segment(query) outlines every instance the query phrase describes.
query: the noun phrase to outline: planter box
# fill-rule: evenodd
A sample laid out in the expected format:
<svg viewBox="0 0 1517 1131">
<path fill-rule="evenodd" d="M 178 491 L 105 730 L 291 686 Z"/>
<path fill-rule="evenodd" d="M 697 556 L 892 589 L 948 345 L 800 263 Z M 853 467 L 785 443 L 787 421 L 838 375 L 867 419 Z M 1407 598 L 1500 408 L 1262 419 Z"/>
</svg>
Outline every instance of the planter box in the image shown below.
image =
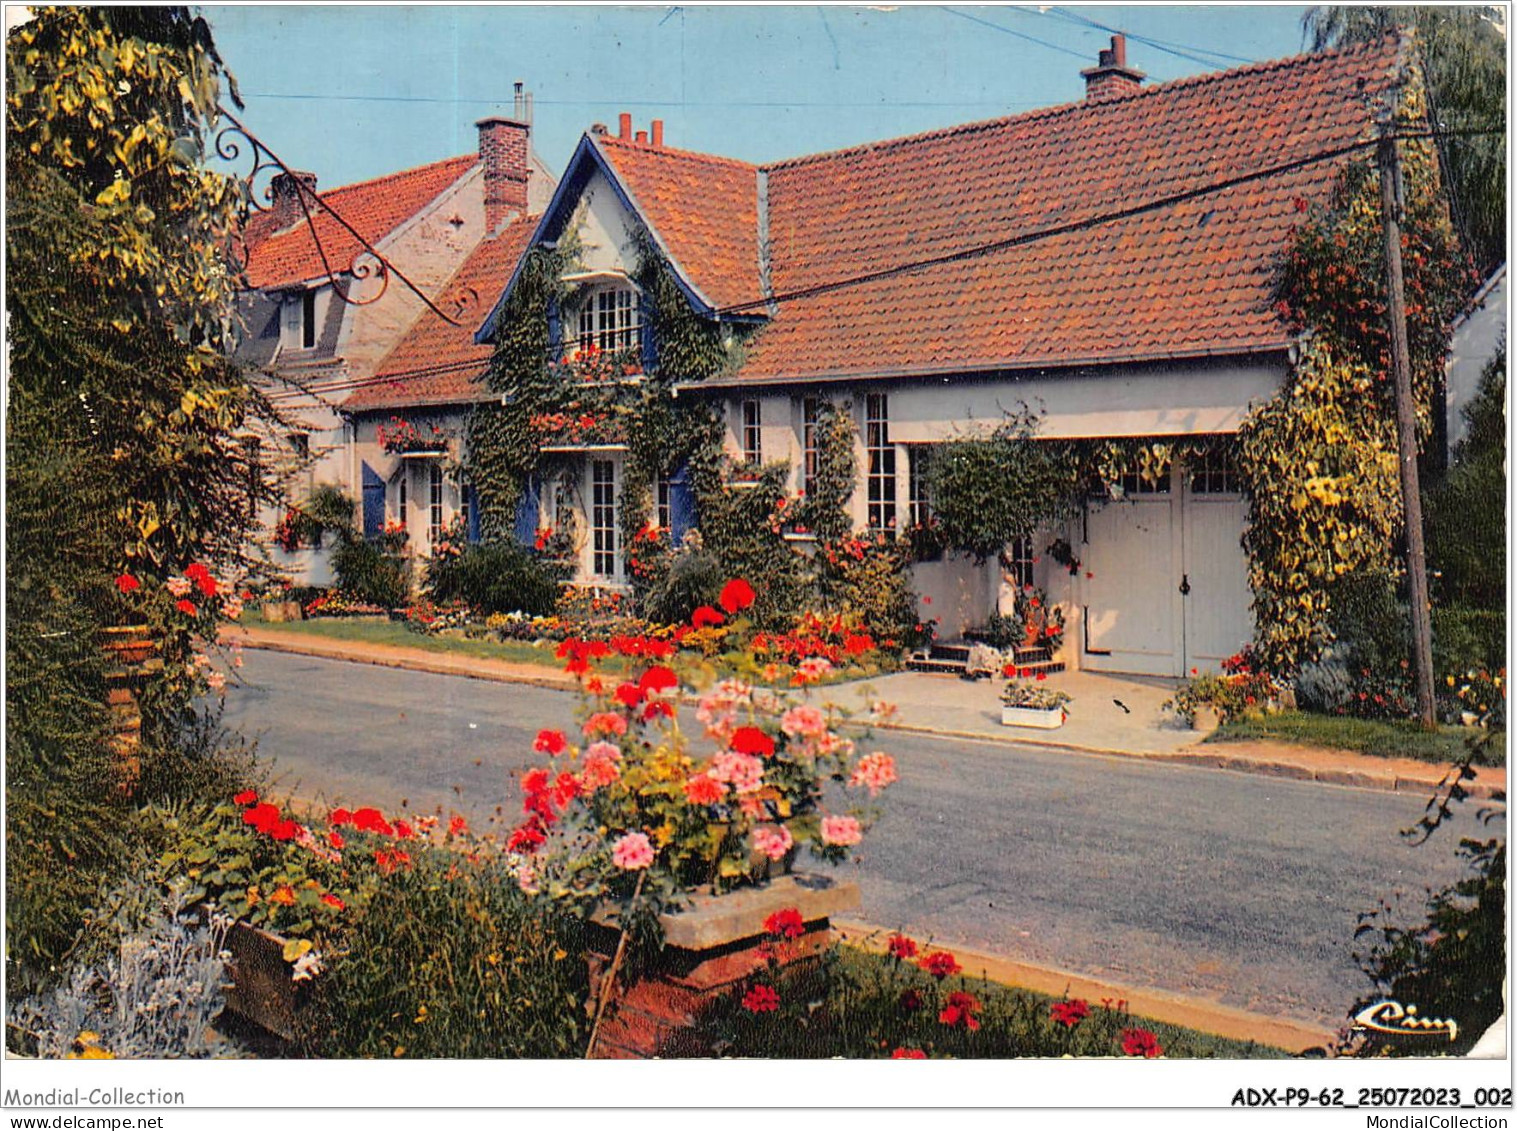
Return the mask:
<svg viewBox="0 0 1517 1131">
<path fill-rule="evenodd" d="M 1051 709 L 1003 706 L 1001 712 L 1001 725 L 1045 729 L 1056 729 L 1063 725 L 1065 714 L 1064 708 L 1055 708 Z"/>
<path fill-rule="evenodd" d="M 1217 708 L 1209 704 L 1201 704 L 1196 707 L 1191 726 L 1192 730 L 1199 733 L 1210 734 L 1218 729 L 1222 721 L 1222 714 Z"/>
<path fill-rule="evenodd" d="M 228 934 L 226 945 L 232 956 L 231 969 L 232 985 L 226 990 L 225 1001 L 228 1010 L 285 1040 L 292 1040 L 296 1033 L 297 996 L 298 986 L 292 980 L 292 965 L 282 957 L 286 938 L 239 921 Z"/>
<path fill-rule="evenodd" d="M 697 896 L 687 910 L 659 916 L 666 943 L 655 968 L 630 984 L 618 984 L 609 1004 L 593 1054 L 595 1059 L 639 1059 L 671 1054 L 711 1056 L 712 1050 L 696 1048 L 691 1030 L 718 999 L 766 968 L 771 956 L 784 965 L 815 960 L 831 942 L 830 915 L 860 904 L 859 887 L 821 876 L 785 875 L 765 885 L 714 896 Z M 591 1014 L 617 941 L 617 910 L 606 907 L 592 915 L 592 940 L 588 960 L 592 987 Z M 799 910 L 805 926 L 799 939 L 776 941 L 765 933 L 763 923 L 771 914 L 788 907 Z"/>
<path fill-rule="evenodd" d="M 260 607 L 265 621 L 269 623 L 278 623 L 304 620 L 304 611 L 299 601 L 264 601 Z"/>
</svg>

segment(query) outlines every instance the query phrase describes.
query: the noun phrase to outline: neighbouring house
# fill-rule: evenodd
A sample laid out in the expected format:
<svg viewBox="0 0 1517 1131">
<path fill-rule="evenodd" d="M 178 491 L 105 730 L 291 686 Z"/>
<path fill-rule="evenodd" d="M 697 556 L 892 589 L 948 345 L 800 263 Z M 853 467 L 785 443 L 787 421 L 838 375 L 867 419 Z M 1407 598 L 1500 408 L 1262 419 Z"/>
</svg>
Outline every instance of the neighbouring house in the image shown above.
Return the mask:
<svg viewBox="0 0 1517 1131">
<path fill-rule="evenodd" d="M 665 146 L 660 122 L 635 134 L 625 113 L 615 136 L 598 125 L 584 135 L 524 247 L 575 245 L 573 317 L 545 312 L 557 346 L 568 358 L 588 350 L 637 350 L 657 362 L 660 330 L 638 285 L 641 248 L 655 247 L 696 319 L 732 330 L 735 361 L 720 378 L 676 382 L 677 397 L 705 398 L 726 420 L 725 447 L 736 463 L 788 462 L 792 490 L 804 490 L 816 464 L 818 406 L 844 406 L 857 425 L 854 528 L 891 535 L 931 515 L 924 470 L 937 444 L 993 426 L 1022 405 L 1040 414 L 1042 438 L 1172 441 L 1230 435 L 1288 376 L 1297 342 L 1273 307 L 1274 266 L 1304 208 L 1328 200 L 1341 159 L 1302 161 L 1374 137 L 1375 100 L 1392 86 L 1405 65 L 1395 39 L 1145 87 L 1119 35 L 1085 76 L 1086 99 L 1076 103 L 763 165 Z M 950 554 L 912 567 L 922 614 L 951 639 L 1011 606 L 1024 586 L 1042 587 L 1067 617 L 1062 659 L 1069 667 L 1170 676 L 1216 666 L 1251 640 L 1250 592 L 1241 540 L 1248 514 L 1237 474 L 1222 455 L 1173 459 L 1155 475 L 1129 474 L 1118 488 L 1087 500 L 1079 517 L 1009 546 L 999 563 Z M 519 536 L 558 522 L 566 506 L 587 535 L 577 580 L 614 589 L 628 582 L 620 519 L 626 448 L 615 443 L 574 442 L 557 453 L 573 492 L 534 484 L 517 519 Z M 474 355 L 456 341 L 411 349 L 390 367 L 415 373 L 435 354 L 450 370 L 435 403 L 480 400 L 486 352 L 522 271 L 502 258 L 467 283 L 475 293 L 494 271 L 499 299 L 476 324 Z M 372 443 L 361 458 L 374 474 L 375 512 L 433 526 L 466 503 L 432 472 L 377 460 Z M 680 527 L 700 515 L 678 517 L 659 484 L 658 524 Z M 398 383 L 378 409 L 409 407 L 402 391 L 423 388 L 428 379 Z M 416 510 L 419 488 L 443 501 L 424 521 Z M 1283 166 L 1271 175 L 1216 189 L 1217 182 Z"/>
<path fill-rule="evenodd" d="M 555 177 L 530 148 L 530 97 L 518 84 L 513 116 L 481 120 L 478 151 L 319 193 L 315 174 L 293 171 L 276 175 L 270 185 L 270 207 L 251 216 L 245 233 L 246 285 L 236 304 L 241 330 L 235 358 L 251 368 L 288 423 L 282 435 L 248 437 L 285 487 L 286 503 L 261 516 L 267 530 L 276 531 L 288 507 L 300 504 L 319 483 L 354 490 L 351 425 L 337 410 L 352 390 L 364 387 L 407 329 L 429 310 L 416 290 L 433 301 L 475 248 L 513 223 L 537 199 L 539 211 L 551 196 Z M 332 580 L 325 553 L 308 542 L 291 552 L 269 544 L 272 564 L 301 584 L 327 584 Z"/>
<path fill-rule="evenodd" d="M 1478 392 L 1482 373 L 1492 358 L 1505 347 L 1507 332 L 1507 269 L 1503 263 L 1484 283 L 1454 325 L 1446 371 L 1444 428 L 1446 440 L 1445 458 L 1449 457 L 1468 431 L 1464 412 Z"/>
</svg>

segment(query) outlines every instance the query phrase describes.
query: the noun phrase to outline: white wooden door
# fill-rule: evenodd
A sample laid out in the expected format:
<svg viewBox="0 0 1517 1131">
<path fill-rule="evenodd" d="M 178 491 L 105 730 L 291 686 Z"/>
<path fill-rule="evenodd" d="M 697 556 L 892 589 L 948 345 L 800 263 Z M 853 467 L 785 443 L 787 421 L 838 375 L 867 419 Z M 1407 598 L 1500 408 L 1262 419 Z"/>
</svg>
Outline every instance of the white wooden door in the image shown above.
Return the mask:
<svg viewBox="0 0 1517 1131">
<path fill-rule="evenodd" d="M 1178 557 L 1175 511 L 1179 504 L 1165 482 L 1165 490 L 1131 494 L 1125 501 L 1090 502 L 1085 521 L 1084 571 L 1084 620 L 1081 665 L 1089 670 L 1172 676 L 1179 662 Z"/>
<path fill-rule="evenodd" d="M 1240 651 L 1252 638 L 1251 592 L 1247 576 L 1247 559 L 1240 542 L 1247 518 L 1247 503 L 1236 490 L 1230 475 L 1198 467 L 1187 471 L 1183 493 L 1182 623 L 1183 670 L 1219 671 L 1222 661 Z"/>
</svg>

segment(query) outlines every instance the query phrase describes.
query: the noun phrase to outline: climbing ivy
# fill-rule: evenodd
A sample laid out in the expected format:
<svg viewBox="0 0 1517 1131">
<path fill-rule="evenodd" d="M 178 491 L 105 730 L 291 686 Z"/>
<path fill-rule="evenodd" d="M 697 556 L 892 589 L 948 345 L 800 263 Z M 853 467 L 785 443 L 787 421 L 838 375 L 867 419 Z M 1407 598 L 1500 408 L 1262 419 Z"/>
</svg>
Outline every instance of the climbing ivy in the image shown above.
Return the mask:
<svg viewBox="0 0 1517 1131">
<path fill-rule="evenodd" d="M 815 430 L 816 463 L 810 486 L 797 515 L 798 520 L 822 542 L 832 542 L 847 536 L 853 527 L 850 505 L 856 482 L 857 464 L 855 453 L 857 430 L 848 407 L 822 400 L 817 407 Z"/>
<path fill-rule="evenodd" d="M 1240 470 L 1253 508 L 1243 544 L 1248 554 L 1259 655 L 1281 675 L 1317 658 L 1331 638 L 1329 623 L 1335 583 L 1361 570 L 1396 569 L 1395 543 L 1404 525 L 1398 473 L 1378 179 L 1367 160 L 1345 167 L 1326 207 L 1295 202 L 1302 219 L 1278 272 L 1276 313 L 1309 338 L 1293 371 L 1275 396 L 1246 420 L 1240 430 Z M 1402 142 L 1405 213 L 1402 242 L 1411 366 L 1419 434 L 1424 440 L 1432 433 L 1432 390 L 1440 379 L 1449 341 L 1448 326 L 1475 278 L 1455 239 L 1439 184 L 1436 157 L 1426 141 Z M 1421 83 L 1414 77 L 1402 100 L 1401 123 L 1408 128 L 1423 123 Z"/>
</svg>

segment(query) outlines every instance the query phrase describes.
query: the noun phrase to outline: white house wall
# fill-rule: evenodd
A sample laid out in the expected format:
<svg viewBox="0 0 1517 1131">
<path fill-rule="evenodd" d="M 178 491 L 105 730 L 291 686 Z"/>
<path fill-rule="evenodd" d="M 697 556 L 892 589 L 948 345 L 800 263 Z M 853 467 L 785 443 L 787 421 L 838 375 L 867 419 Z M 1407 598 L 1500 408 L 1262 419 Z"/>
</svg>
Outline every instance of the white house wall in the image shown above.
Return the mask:
<svg viewBox="0 0 1517 1131">
<path fill-rule="evenodd" d="M 384 255 L 424 293 L 430 296 L 437 295 L 462 264 L 466 256 L 484 237 L 483 172 L 478 166 L 458 180 L 430 206 L 396 230 L 378 247 Z M 401 280 L 391 277 L 381 297 L 371 303 L 351 307 L 335 352 L 346 361 L 349 377 L 360 379 L 369 376 L 426 307 Z M 378 291 L 381 284 L 376 278 L 355 284 L 354 297 L 362 299 Z"/>
<path fill-rule="evenodd" d="M 1506 336 L 1507 274 L 1504 265 L 1487 285 L 1477 306 L 1458 322 L 1452 337 L 1446 373 L 1448 442 L 1450 450 L 1465 436 L 1467 429 L 1464 412 L 1478 390 L 1481 373 Z"/>
<path fill-rule="evenodd" d="M 631 274 L 637 267 L 632 218 L 624 207 L 611 184 L 599 170 L 595 170 L 588 179 L 580 197 L 578 237 L 581 245 L 581 270 L 594 272 L 611 271 Z"/>
</svg>

